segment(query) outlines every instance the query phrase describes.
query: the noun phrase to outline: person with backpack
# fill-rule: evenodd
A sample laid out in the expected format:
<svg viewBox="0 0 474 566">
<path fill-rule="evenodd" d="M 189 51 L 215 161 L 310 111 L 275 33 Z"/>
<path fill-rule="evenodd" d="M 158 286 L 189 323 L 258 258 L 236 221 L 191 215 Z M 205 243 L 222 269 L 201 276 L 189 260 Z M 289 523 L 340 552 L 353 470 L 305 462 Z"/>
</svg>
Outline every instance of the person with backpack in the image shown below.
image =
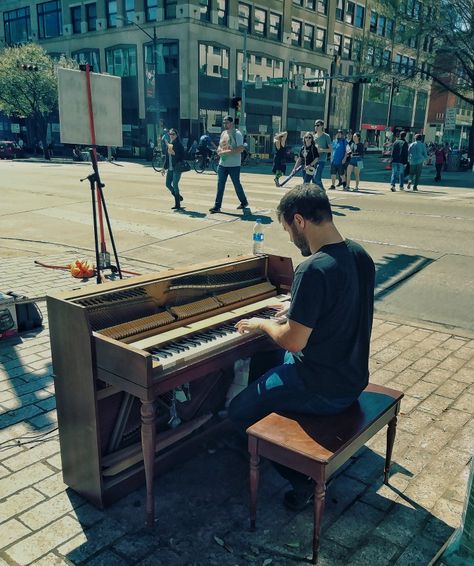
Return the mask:
<svg viewBox="0 0 474 566">
<path fill-rule="evenodd" d="M 391 155 L 391 164 L 392 168 L 391 179 L 391 186 L 390 188 L 392 192 L 396 191 L 395 183 L 399 182 L 399 188 L 402 192 L 404 190 L 405 168 L 408 162 L 408 143 L 406 140 L 406 132 L 402 131 L 399 137 L 392 146 Z"/>
</svg>

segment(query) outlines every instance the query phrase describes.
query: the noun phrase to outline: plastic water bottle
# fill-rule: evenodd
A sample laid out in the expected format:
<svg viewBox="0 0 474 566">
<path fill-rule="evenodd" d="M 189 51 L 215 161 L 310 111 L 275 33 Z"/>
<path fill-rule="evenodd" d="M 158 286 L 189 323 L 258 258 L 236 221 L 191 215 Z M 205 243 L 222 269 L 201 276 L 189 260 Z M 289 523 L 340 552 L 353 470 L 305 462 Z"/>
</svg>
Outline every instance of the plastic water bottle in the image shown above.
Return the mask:
<svg viewBox="0 0 474 566">
<path fill-rule="evenodd" d="M 254 255 L 263 254 L 264 238 L 263 226 L 260 218 L 257 218 L 253 230 L 253 248 L 252 250 Z"/>
</svg>

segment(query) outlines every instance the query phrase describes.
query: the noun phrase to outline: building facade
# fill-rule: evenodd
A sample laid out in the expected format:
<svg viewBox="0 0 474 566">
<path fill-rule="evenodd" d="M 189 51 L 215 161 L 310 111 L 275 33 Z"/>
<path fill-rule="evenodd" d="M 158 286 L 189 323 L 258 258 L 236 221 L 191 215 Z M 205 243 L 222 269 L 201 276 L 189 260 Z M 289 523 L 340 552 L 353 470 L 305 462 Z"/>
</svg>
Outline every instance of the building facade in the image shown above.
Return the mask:
<svg viewBox="0 0 474 566">
<path fill-rule="evenodd" d="M 1 37 L 6 45 L 37 41 L 52 55 L 66 54 L 93 66 L 94 71 L 122 76 L 122 93 L 124 146 L 135 152 L 156 136 L 163 127 L 177 127 L 185 139 L 196 138 L 205 130 L 216 133 L 221 130 L 222 117 L 229 112 L 230 98 L 242 95 L 242 82 L 245 71 L 245 104 L 246 128 L 252 150 L 262 154 L 271 153 L 273 133 L 282 129 L 289 130 L 289 143 L 299 143 L 302 131 L 312 130 L 315 118 L 326 118 L 330 131 L 339 128 L 361 130 L 371 144 L 381 146 L 387 129 L 397 127 L 423 131 L 430 83 L 412 76 L 422 65 L 423 54 L 431 47 L 422 38 L 407 45 L 397 33 L 402 20 L 414 20 L 427 6 L 416 0 L 402 3 L 405 11 L 400 17 L 388 17 L 383 2 L 364 0 L 266 0 L 262 2 L 231 0 L 2 0 L 0 5 Z M 362 84 L 358 79 L 369 76 L 375 78 L 373 84 Z M 393 80 L 393 69 L 400 78 Z"/>
</svg>

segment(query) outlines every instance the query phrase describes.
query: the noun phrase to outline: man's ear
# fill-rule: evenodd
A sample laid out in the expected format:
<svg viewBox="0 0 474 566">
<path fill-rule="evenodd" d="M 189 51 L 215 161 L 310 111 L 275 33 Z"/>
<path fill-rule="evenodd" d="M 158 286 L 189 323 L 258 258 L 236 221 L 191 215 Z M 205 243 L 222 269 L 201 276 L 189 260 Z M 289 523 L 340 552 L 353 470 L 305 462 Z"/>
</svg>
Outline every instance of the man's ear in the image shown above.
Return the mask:
<svg viewBox="0 0 474 566">
<path fill-rule="evenodd" d="M 297 212 L 294 216 L 293 221 L 299 228 L 304 228 L 306 223 L 306 221 L 304 217 L 298 213 Z"/>
</svg>

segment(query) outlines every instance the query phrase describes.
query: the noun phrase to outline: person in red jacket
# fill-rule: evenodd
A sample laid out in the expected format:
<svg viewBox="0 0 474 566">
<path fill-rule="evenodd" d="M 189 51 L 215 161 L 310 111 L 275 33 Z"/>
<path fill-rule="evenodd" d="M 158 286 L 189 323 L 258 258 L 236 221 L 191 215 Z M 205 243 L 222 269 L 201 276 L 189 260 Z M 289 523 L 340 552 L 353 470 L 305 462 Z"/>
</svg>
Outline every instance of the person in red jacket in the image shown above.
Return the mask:
<svg viewBox="0 0 474 566">
<path fill-rule="evenodd" d="M 444 150 L 442 146 L 437 144 L 434 152 L 435 160 L 436 175 L 434 180 L 437 182 L 441 182 L 441 173 L 443 166 L 446 162 L 446 155 Z"/>
</svg>

